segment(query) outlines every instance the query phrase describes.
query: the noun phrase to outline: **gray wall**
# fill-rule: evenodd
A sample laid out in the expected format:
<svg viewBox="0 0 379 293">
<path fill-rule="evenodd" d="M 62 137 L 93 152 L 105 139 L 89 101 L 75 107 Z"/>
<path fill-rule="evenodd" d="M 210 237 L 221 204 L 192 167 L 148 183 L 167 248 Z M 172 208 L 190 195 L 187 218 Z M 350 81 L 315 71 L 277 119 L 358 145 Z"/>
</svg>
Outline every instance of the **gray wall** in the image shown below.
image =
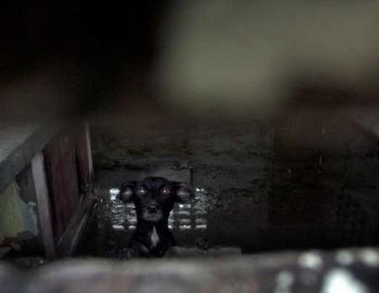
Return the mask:
<svg viewBox="0 0 379 293">
<path fill-rule="evenodd" d="M 379 199 L 378 195 L 379 177 L 379 156 L 378 141 L 349 120 L 341 117 L 328 115 L 318 112 L 303 111 L 295 115 L 283 117 L 278 123 L 276 129 L 272 189 L 269 201 L 269 226 L 271 230 L 270 241 L 274 248 L 287 247 L 326 247 L 371 245 L 377 244 Z"/>
</svg>

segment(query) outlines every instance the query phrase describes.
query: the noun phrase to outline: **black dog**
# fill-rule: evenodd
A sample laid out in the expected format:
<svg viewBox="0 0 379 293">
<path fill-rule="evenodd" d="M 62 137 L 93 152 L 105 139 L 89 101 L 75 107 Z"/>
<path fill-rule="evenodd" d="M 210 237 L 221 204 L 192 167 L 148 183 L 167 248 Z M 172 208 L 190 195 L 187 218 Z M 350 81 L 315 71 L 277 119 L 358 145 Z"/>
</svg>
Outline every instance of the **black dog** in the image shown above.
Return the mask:
<svg viewBox="0 0 379 293">
<path fill-rule="evenodd" d="M 129 242 L 128 247 L 131 251 L 132 256 L 147 257 L 160 257 L 164 255 L 170 247 L 175 246 L 175 240 L 173 235 L 168 228 L 168 220 L 170 212 L 176 202 L 183 203 L 187 202 L 192 198 L 193 194 L 191 187 L 186 184 L 169 180 L 159 177 L 148 177 L 141 181 L 134 181 L 123 183 L 120 188 L 119 199 L 125 203 L 132 201 L 135 205 L 137 217 L 137 227 Z"/>
</svg>

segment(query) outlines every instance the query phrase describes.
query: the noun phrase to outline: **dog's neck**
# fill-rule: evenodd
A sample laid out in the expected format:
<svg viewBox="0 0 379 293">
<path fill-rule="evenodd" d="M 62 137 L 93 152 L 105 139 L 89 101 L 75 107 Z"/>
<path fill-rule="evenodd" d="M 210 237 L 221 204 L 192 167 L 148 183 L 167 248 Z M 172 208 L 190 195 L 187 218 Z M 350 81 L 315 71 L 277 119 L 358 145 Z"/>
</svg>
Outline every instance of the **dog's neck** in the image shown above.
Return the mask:
<svg viewBox="0 0 379 293">
<path fill-rule="evenodd" d="M 159 233 L 161 231 L 168 230 L 168 219 L 163 219 L 159 221 L 154 221 L 154 222 L 143 220 L 142 218 L 137 220 L 137 230 L 144 231 L 150 231 L 154 229 Z"/>
<path fill-rule="evenodd" d="M 141 219 L 139 219 L 137 223 L 136 232 L 137 233 L 145 236 L 143 236 L 146 242 L 147 241 L 149 245 L 148 245 L 150 249 L 154 249 L 156 247 L 163 241 L 167 241 L 167 233 L 170 233 L 168 227 L 168 219 L 164 219 L 159 221 L 153 222 L 148 221 Z"/>
</svg>

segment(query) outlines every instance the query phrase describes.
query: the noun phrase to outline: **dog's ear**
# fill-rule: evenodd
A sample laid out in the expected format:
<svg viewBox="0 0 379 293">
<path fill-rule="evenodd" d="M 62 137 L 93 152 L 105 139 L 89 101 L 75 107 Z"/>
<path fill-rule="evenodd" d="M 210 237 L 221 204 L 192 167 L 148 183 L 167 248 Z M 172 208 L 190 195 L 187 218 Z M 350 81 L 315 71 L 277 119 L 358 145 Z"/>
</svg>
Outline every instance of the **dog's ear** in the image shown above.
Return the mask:
<svg viewBox="0 0 379 293">
<path fill-rule="evenodd" d="M 189 184 L 178 182 L 175 184 L 177 185 L 176 194 L 176 201 L 180 203 L 186 203 L 190 201 L 193 197 L 194 196 L 192 187 Z"/>
<path fill-rule="evenodd" d="M 131 201 L 134 194 L 134 188 L 136 184 L 136 182 L 134 181 L 129 181 L 131 182 L 126 182 L 121 185 L 120 190 L 120 191 L 117 198 L 123 202 L 126 203 Z"/>
</svg>

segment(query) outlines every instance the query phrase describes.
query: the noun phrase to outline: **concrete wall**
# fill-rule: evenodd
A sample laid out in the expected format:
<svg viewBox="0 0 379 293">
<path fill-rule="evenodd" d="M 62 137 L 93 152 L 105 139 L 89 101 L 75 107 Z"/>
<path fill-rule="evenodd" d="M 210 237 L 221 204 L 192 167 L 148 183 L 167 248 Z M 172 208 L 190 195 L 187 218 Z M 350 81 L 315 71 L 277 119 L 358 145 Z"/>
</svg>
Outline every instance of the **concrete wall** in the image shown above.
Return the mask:
<svg viewBox="0 0 379 293">
<path fill-rule="evenodd" d="M 308 111 L 300 112 L 296 115 L 284 117 L 279 120 L 276 128 L 275 153 L 273 171 L 273 183 L 269 201 L 269 225 L 272 230 L 270 242 L 274 248 L 287 247 L 301 248 L 306 247 L 325 247 L 370 245 L 377 244 L 378 224 L 378 186 L 379 156 L 378 141 L 349 120 L 344 118 Z"/>
</svg>

